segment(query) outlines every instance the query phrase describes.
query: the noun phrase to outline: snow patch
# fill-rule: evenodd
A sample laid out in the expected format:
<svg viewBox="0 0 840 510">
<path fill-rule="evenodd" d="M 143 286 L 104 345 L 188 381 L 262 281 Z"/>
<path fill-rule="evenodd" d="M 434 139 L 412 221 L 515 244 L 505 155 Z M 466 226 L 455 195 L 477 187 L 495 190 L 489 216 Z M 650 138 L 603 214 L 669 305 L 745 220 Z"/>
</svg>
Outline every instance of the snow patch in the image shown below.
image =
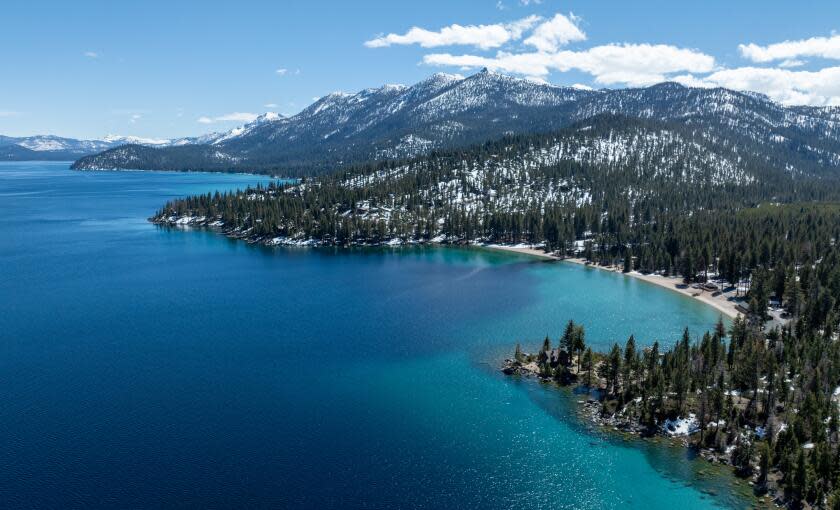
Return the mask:
<svg viewBox="0 0 840 510">
<path fill-rule="evenodd" d="M 683 418 L 679 417 L 673 420 L 666 419 L 661 427 L 661 429 L 665 434 L 673 437 L 680 436 L 687 436 L 699 431 L 699 426 L 695 414 L 691 413 L 687 418 Z"/>
</svg>

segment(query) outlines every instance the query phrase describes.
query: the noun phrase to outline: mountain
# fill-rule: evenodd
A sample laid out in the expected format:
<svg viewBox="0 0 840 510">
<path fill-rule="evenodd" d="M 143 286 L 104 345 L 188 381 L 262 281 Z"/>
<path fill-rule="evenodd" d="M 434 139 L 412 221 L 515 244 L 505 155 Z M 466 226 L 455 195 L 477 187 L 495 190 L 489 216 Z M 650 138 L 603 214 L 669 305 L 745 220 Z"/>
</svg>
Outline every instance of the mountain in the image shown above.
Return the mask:
<svg viewBox="0 0 840 510">
<path fill-rule="evenodd" d="M 619 224 L 646 225 L 658 217 L 662 226 L 672 219 L 711 210 L 732 212 L 761 204 L 840 200 L 840 175 L 827 175 L 821 169 L 792 173 L 784 162 L 721 138 L 684 124 L 608 114 L 600 114 L 549 134 L 511 136 L 465 148 L 437 151 L 408 160 L 370 163 L 311 178 L 304 178 L 299 184 L 188 198 L 168 203 L 153 220 L 159 223 L 219 226 L 233 236 L 269 244 L 370 244 L 439 241 L 457 242 L 568 243 L 581 239 L 585 232 L 615 227 Z"/>
<path fill-rule="evenodd" d="M 80 140 L 49 135 L 38 135 L 27 137 L 14 137 L 0 136 L 0 160 L 10 160 L 14 161 L 29 160 L 73 160 L 85 155 L 102 151 L 115 146 L 116 144 L 101 140 Z"/>
<path fill-rule="evenodd" d="M 186 148 L 129 145 L 80 159 L 73 167 L 79 169 L 131 168 L 177 170 L 251 171 L 289 175 L 311 175 L 366 161 L 404 159 L 444 149 L 466 146 L 507 135 L 550 132 L 605 113 L 675 123 L 694 129 L 697 135 L 783 162 L 791 172 L 836 171 L 840 163 L 840 108 L 786 107 L 760 94 L 718 89 L 688 88 L 671 82 L 644 88 L 595 91 L 549 85 L 484 71 L 468 77 L 437 74 L 412 86 L 388 85 L 351 94 L 335 93 L 323 97 L 294 116 L 270 118 L 238 128 L 207 143 L 195 143 Z"/>
<path fill-rule="evenodd" d="M 117 147 L 129 144 L 148 147 L 167 147 L 211 143 L 224 135 L 217 133 L 213 133 L 199 137 L 174 139 L 153 139 L 129 136 L 108 135 L 102 139 L 92 140 L 82 140 L 51 135 L 40 135 L 25 137 L 10 137 L 0 135 L 0 161 L 52 160 L 57 161 L 75 160 L 81 157 L 94 154 Z"/>
</svg>

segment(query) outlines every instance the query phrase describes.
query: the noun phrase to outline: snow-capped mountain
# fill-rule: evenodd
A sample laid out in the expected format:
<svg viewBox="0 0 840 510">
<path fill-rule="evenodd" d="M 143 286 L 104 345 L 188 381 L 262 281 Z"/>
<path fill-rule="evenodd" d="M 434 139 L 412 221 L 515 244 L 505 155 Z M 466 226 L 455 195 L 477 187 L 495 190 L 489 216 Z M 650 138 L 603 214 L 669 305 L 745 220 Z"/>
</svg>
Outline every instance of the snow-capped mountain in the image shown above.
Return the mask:
<svg viewBox="0 0 840 510">
<path fill-rule="evenodd" d="M 41 159 L 48 160 L 75 159 L 81 156 L 109 149 L 118 145 L 104 140 L 80 140 L 49 135 L 40 135 L 27 137 L 14 137 L 0 136 L 0 160 L 28 160 Z"/>
<path fill-rule="evenodd" d="M 602 114 L 611 114 L 665 122 L 697 130 L 696 135 L 722 146 L 736 147 L 745 154 L 761 154 L 794 173 L 836 172 L 840 164 L 840 108 L 785 107 L 759 94 L 737 92 L 725 89 L 699 89 L 668 83 L 638 89 L 596 90 L 554 86 L 485 71 L 466 77 L 438 73 L 412 86 L 392 85 L 363 90 L 355 94 L 335 93 L 323 97 L 291 118 L 269 115 L 227 133 L 186 144 L 172 144 L 162 147 L 130 145 L 78 160 L 75 169 L 118 168 L 237 170 L 293 174 L 319 173 L 349 164 L 375 160 L 408 158 L 436 150 L 462 147 L 508 135 L 547 133 Z"/>
<path fill-rule="evenodd" d="M 810 175 L 793 175 L 768 157 L 706 136 L 705 131 L 655 120 L 601 114 L 548 134 L 508 137 L 467 147 L 437 151 L 408 160 L 360 165 L 287 185 L 261 187 L 219 197 L 197 196 L 170 202 L 153 218 L 153 222 L 177 225 L 210 225 L 234 237 L 271 245 L 367 244 L 397 244 L 421 242 L 545 242 L 583 249 L 592 232 L 610 233 L 616 243 L 626 244 L 629 231 L 622 225 L 635 224 L 667 239 L 669 246 L 676 242 L 670 219 L 657 225 L 657 218 L 699 214 L 713 210 L 735 214 L 739 210 L 780 203 L 836 200 L 840 193 L 840 180 Z"/>
<path fill-rule="evenodd" d="M 204 143 L 212 145 L 217 145 L 227 141 L 246 136 L 256 128 L 284 120 L 283 116 L 274 112 L 268 112 L 259 116 L 253 121 L 244 125 L 233 129 L 225 133 L 220 134 L 214 133 L 209 135 L 205 135 L 203 142 L 196 143 Z"/>
<path fill-rule="evenodd" d="M 108 135 L 101 139 L 91 140 L 82 140 L 51 135 L 38 135 L 26 137 L 14 137 L 0 136 L 0 160 L 74 160 L 84 156 L 93 154 L 129 144 L 152 147 L 165 147 L 212 143 L 224 134 L 212 133 L 204 136 L 175 139 L 155 139 L 132 136 Z"/>
</svg>

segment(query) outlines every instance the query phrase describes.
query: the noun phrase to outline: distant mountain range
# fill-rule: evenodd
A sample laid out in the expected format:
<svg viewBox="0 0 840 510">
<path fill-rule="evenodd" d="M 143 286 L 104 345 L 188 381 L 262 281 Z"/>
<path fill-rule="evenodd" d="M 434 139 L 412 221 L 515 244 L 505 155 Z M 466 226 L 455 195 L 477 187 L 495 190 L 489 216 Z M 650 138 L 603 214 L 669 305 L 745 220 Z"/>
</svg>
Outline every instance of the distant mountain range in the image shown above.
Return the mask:
<svg viewBox="0 0 840 510">
<path fill-rule="evenodd" d="M 225 135 L 213 133 L 205 136 L 174 139 L 152 139 L 130 136 L 109 135 L 102 139 L 92 140 L 82 140 L 51 135 L 38 135 L 26 137 L 10 137 L 0 135 L 0 161 L 48 160 L 52 161 L 73 160 L 127 144 L 154 147 L 168 147 L 195 144 L 209 143 Z"/>
<path fill-rule="evenodd" d="M 76 152 L 102 151 L 80 158 L 73 166 L 77 169 L 148 169 L 171 170 L 247 171 L 295 176 L 323 173 L 338 168 L 369 161 L 406 159 L 442 150 L 468 146 L 504 136 L 553 132 L 587 119 L 606 114 L 664 122 L 690 129 L 693 136 L 726 150 L 736 149 L 746 160 L 763 161 L 792 173 L 836 173 L 840 164 L 840 107 L 783 106 L 760 94 L 717 88 L 689 88 L 670 82 L 645 88 L 610 90 L 593 90 L 553 86 L 485 71 L 466 77 L 438 73 L 412 86 L 388 85 L 351 94 L 335 93 L 323 97 L 292 117 L 266 113 L 255 121 L 227 132 L 177 140 L 119 140 L 88 142 Z M 0 151 L 10 147 L 0 141 Z M 18 142 L 17 147 L 32 148 Z"/>
<path fill-rule="evenodd" d="M 27 161 L 38 160 L 59 161 L 74 160 L 126 145 L 159 148 L 167 148 L 191 145 L 212 145 L 247 134 L 250 130 L 263 124 L 281 119 L 281 115 L 271 112 L 258 116 L 253 122 L 222 133 L 215 132 L 195 137 L 187 137 L 172 139 L 155 139 L 132 136 L 109 135 L 101 139 L 91 140 L 84 140 L 48 135 L 38 135 L 26 137 L 12 137 L 0 135 L 0 161 Z"/>
</svg>

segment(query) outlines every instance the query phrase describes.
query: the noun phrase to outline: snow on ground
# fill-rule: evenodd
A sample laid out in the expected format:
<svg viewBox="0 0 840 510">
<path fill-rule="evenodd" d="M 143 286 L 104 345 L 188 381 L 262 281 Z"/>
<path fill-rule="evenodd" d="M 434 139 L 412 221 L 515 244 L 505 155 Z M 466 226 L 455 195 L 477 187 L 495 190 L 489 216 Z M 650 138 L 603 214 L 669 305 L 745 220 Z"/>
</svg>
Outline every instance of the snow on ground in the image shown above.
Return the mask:
<svg viewBox="0 0 840 510">
<path fill-rule="evenodd" d="M 274 246 L 316 246 L 320 243 L 314 239 L 297 239 L 286 237 L 275 237 L 267 244 Z"/>
<path fill-rule="evenodd" d="M 673 436 L 687 436 L 700 430 L 696 417 L 694 413 L 690 413 L 687 418 L 683 418 L 679 417 L 673 420 L 665 420 L 661 428 L 666 435 Z"/>
</svg>

